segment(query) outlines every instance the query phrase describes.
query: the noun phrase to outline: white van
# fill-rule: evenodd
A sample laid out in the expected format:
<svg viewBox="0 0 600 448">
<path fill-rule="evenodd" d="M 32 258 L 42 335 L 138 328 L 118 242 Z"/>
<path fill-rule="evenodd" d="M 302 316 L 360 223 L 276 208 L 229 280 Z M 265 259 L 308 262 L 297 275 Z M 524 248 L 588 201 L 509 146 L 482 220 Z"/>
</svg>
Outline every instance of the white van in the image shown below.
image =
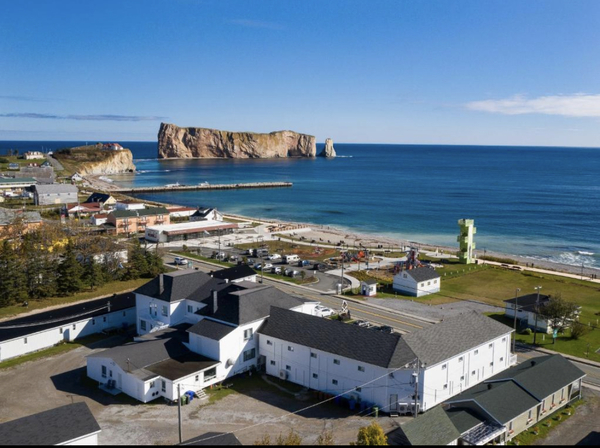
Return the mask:
<svg viewBox="0 0 600 448">
<path fill-rule="evenodd" d="M 289 264 L 289 263 L 296 262 L 300 260 L 300 258 L 298 255 L 292 254 L 294 255 L 286 255 L 285 258 L 285 262 Z"/>
</svg>

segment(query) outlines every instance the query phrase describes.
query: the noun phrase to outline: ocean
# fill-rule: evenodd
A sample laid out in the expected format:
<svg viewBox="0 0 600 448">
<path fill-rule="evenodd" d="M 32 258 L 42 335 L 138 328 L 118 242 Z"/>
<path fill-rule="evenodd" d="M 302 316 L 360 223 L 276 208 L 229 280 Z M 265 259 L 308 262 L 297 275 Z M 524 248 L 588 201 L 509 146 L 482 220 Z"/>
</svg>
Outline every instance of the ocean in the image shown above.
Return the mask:
<svg viewBox="0 0 600 448">
<path fill-rule="evenodd" d="M 457 246 L 458 218 L 475 219 L 477 249 L 518 255 L 572 265 L 600 268 L 600 149 L 588 148 L 354 144 L 334 144 L 338 157 L 334 159 L 156 160 L 157 142 L 118 142 L 132 150 L 138 173 L 112 176 L 115 182 L 124 186 L 166 185 L 171 183 L 194 184 L 206 181 L 212 184 L 270 181 L 293 181 L 293 188 L 140 194 L 140 198 L 190 206 L 211 206 L 228 213 L 318 224 L 434 245 Z M 18 142 L 0 141 L 0 156 L 9 148 L 24 150 L 49 150 L 82 144 L 87 142 Z M 324 146 L 317 144 L 317 153 Z"/>
</svg>

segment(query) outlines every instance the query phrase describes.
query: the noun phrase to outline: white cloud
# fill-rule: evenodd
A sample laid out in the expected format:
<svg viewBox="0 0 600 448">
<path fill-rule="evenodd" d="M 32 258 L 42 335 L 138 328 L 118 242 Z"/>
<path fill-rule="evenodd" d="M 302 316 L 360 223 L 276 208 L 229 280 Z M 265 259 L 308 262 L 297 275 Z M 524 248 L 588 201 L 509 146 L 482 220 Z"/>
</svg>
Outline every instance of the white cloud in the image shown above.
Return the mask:
<svg viewBox="0 0 600 448">
<path fill-rule="evenodd" d="M 470 102 L 465 105 L 468 109 L 473 110 L 510 115 L 531 114 L 536 114 L 557 115 L 575 117 L 600 117 L 600 95 L 594 95 L 579 93 L 578 94 L 568 95 L 545 96 L 529 99 L 522 95 L 515 95 L 507 99 L 478 101 Z"/>
</svg>

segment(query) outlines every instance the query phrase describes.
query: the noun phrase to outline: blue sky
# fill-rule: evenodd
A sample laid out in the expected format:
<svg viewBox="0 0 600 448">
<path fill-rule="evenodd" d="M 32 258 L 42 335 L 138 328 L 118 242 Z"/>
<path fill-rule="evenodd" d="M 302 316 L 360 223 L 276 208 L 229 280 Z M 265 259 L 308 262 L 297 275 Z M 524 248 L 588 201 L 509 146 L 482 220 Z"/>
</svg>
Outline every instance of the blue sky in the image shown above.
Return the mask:
<svg viewBox="0 0 600 448">
<path fill-rule="evenodd" d="M 321 142 L 330 137 L 339 142 L 600 146 L 600 1 L 591 0 L 473 0 L 315 1 L 131 0 L 127 1 L 3 0 L 0 18 L 0 140 L 155 140 L 160 122 L 230 130 L 264 132 L 286 129 L 312 134 Z"/>
</svg>

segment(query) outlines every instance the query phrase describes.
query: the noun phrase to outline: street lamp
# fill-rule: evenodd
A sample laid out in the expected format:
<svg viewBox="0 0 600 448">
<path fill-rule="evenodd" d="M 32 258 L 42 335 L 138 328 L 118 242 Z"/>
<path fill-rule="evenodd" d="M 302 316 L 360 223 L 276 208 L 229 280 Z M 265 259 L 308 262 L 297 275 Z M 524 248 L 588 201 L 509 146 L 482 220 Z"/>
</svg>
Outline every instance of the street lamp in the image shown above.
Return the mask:
<svg viewBox="0 0 600 448">
<path fill-rule="evenodd" d="M 513 353 L 515 353 L 516 349 L 516 337 L 517 331 L 516 327 L 517 317 L 517 308 L 518 295 L 521 290 L 520 288 L 516 288 L 515 300 L 514 313 L 514 328 L 513 349 Z"/>
<path fill-rule="evenodd" d="M 536 314 L 534 332 L 534 338 L 533 343 L 535 346 L 536 341 L 537 331 L 538 320 L 539 308 L 539 300 L 540 290 L 543 286 L 535 286 L 537 287 L 533 288 L 537 290 L 537 294 L 535 310 Z"/>
</svg>

